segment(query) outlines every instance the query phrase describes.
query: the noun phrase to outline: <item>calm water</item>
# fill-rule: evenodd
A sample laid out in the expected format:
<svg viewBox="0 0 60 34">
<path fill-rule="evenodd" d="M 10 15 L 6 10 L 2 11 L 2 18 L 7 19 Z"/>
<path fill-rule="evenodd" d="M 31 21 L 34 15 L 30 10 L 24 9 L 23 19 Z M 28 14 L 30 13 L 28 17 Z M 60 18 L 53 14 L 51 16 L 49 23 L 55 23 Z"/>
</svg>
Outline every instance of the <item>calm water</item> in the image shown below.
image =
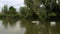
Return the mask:
<svg viewBox="0 0 60 34">
<path fill-rule="evenodd" d="M 17 20 L 17 19 L 13 19 L 13 18 L 4 18 L 0 20 L 0 34 L 60 34 L 60 25 L 58 24 L 56 25 L 56 23 L 55 22 L 51 22 L 49 26 L 49 23 L 40 23 L 40 21 Z M 58 23 L 58 22 L 57 23 Z"/>
</svg>

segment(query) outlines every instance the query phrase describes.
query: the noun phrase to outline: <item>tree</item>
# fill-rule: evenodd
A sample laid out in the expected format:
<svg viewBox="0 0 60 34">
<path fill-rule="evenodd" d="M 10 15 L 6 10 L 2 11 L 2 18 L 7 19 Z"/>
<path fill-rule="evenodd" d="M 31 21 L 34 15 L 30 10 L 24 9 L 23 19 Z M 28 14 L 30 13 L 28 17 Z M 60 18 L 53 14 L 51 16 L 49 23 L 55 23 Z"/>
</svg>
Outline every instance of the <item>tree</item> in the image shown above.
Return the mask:
<svg viewBox="0 0 60 34">
<path fill-rule="evenodd" d="M 8 7 L 9 6 L 5 5 L 4 6 L 2 9 L 3 14 L 6 15 L 8 14 Z"/>
<path fill-rule="evenodd" d="M 38 17 L 37 19 L 39 18 L 41 21 L 44 21 L 45 18 L 46 16 L 46 10 L 45 10 L 45 7 L 43 8 L 40 7 L 41 4 L 41 0 L 25 0 L 25 3 L 27 7 L 29 7 L 31 12 L 32 12 L 33 17 Z M 33 14 L 35 14 L 33 15 Z M 35 16 L 34 16 L 35 15 Z"/>
<path fill-rule="evenodd" d="M 43 3 L 46 8 L 48 14 L 49 13 L 53 12 L 57 14 L 58 16 L 60 12 L 60 10 L 59 6 L 60 8 L 59 3 L 56 2 L 59 0 L 42 0 L 41 3 L 42 1 L 42 5 Z"/>
<path fill-rule="evenodd" d="M 25 3 L 28 8 L 30 8 L 30 11 L 33 12 L 38 12 L 40 5 L 40 0 L 25 0 Z"/>
<path fill-rule="evenodd" d="M 10 6 L 9 9 L 9 15 L 11 16 L 15 16 L 17 14 L 16 9 L 12 6 Z"/>
<path fill-rule="evenodd" d="M 24 18 L 25 18 L 29 15 L 30 15 L 31 12 L 29 12 L 29 8 L 28 8 L 24 6 L 25 7 L 20 7 L 19 12 L 20 12 L 20 16 Z"/>
</svg>

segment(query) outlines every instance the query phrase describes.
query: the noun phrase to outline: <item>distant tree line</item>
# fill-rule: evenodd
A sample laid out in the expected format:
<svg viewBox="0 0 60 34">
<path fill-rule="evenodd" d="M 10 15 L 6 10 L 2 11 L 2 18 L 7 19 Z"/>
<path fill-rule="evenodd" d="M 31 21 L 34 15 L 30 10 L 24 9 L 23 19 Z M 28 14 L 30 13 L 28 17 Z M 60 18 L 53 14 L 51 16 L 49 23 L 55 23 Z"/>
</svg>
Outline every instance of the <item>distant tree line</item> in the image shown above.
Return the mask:
<svg viewBox="0 0 60 34">
<path fill-rule="evenodd" d="M 13 17 L 18 16 L 18 14 L 16 10 L 13 6 L 10 6 L 9 9 L 7 5 L 3 5 L 5 6 L 2 8 L 2 13 L 4 16 L 8 16 Z"/>
</svg>

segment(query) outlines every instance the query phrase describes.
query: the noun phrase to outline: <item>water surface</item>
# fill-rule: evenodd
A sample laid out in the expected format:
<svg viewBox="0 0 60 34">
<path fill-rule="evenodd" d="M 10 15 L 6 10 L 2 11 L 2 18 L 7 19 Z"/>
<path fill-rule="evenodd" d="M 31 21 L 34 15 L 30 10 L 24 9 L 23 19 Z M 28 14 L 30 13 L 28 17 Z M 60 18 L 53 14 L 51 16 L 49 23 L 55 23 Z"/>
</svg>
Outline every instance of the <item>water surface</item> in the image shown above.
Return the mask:
<svg viewBox="0 0 60 34">
<path fill-rule="evenodd" d="M 59 22 L 50 22 L 50 25 L 48 22 L 44 23 L 46 22 L 42 23 L 39 21 L 33 21 L 23 20 L 19 20 L 11 18 L 5 18 L 1 20 L 0 21 L 0 34 L 60 34 L 60 24 L 57 23 Z"/>
</svg>

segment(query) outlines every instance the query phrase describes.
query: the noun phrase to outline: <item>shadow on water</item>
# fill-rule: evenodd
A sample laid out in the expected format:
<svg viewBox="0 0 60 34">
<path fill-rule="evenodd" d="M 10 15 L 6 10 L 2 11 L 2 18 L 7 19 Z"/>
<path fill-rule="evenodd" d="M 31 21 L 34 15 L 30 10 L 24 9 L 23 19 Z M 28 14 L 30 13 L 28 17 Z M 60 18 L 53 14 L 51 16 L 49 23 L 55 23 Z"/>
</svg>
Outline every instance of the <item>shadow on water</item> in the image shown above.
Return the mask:
<svg viewBox="0 0 60 34">
<path fill-rule="evenodd" d="M 21 22 L 21 26 L 24 27 L 26 27 L 26 33 L 24 34 L 60 34 L 60 23 L 56 22 L 52 23 L 54 22 L 50 23 L 52 22 L 46 23 L 48 22 L 45 23 L 40 23 L 40 21 L 39 22 L 40 24 L 37 25 L 36 23 L 32 23 L 31 21 L 26 20 L 22 20 Z"/>
<path fill-rule="evenodd" d="M 36 24 L 31 22 L 32 21 L 25 20 L 21 20 L 21 25 L 22 27 L 26 27 L 26 31 L 25 34 L 38 34 L 38 28 Z"/>
</svg>

